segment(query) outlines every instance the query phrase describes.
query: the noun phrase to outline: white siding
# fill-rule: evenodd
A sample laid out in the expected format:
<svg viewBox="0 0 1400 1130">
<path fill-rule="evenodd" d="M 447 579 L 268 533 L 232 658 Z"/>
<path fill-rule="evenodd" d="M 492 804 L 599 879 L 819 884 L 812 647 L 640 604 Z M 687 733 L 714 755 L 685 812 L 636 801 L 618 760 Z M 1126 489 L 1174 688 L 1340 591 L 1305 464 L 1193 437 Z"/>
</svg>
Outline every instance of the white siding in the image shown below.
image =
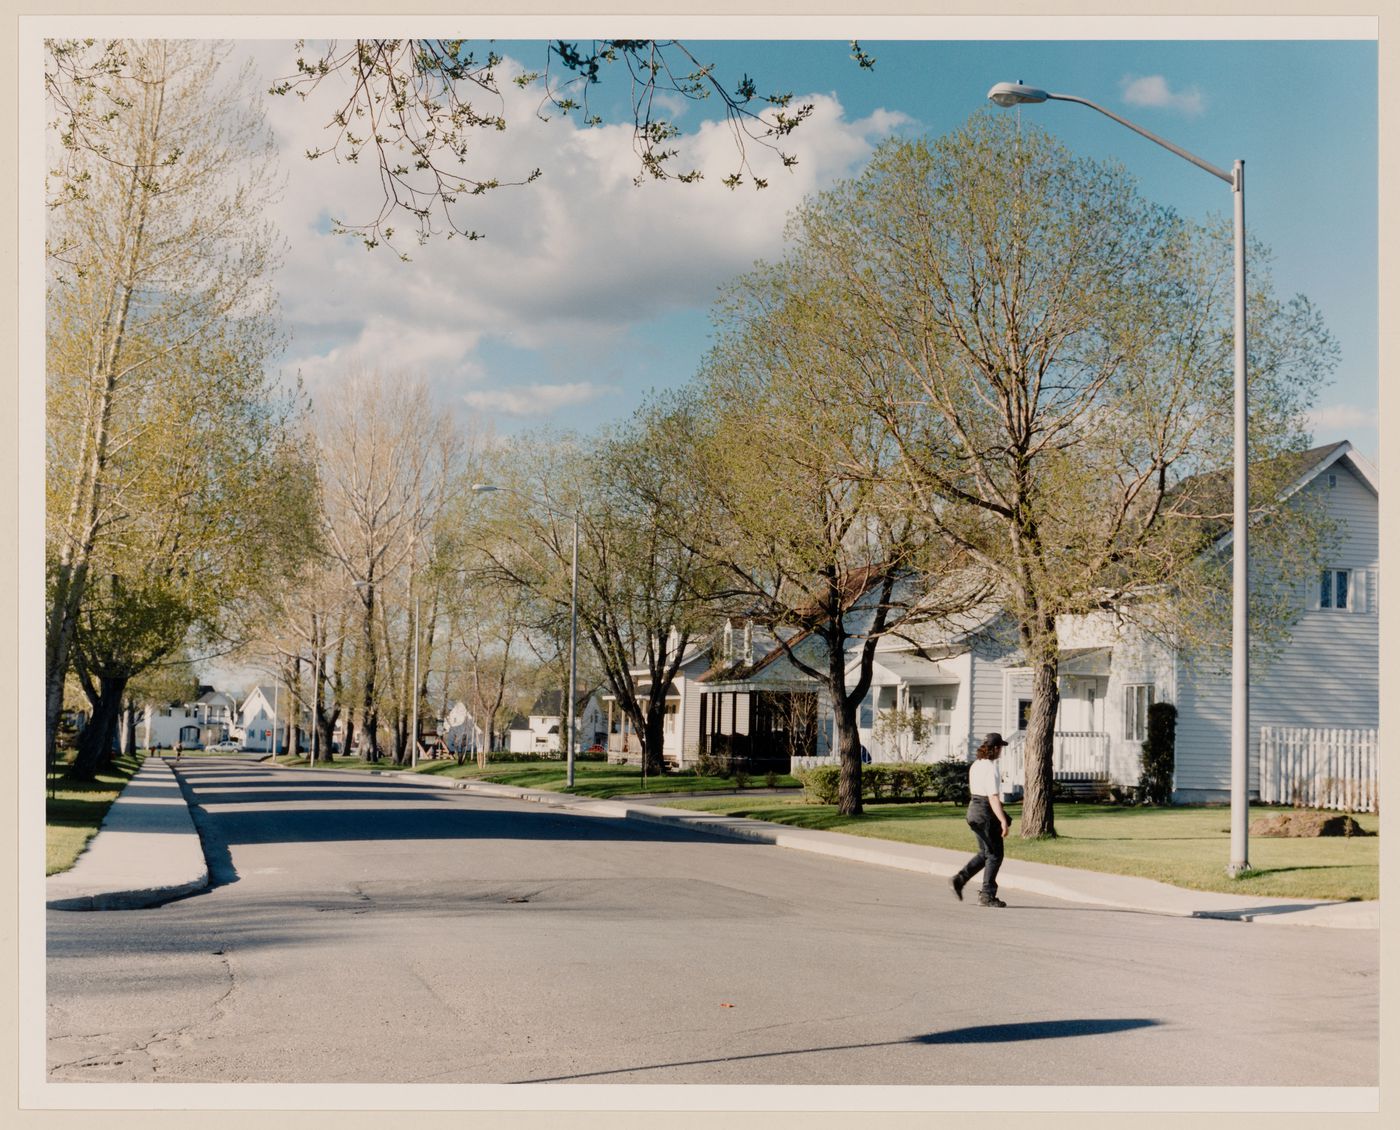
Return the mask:
<svg viewBox="0 0 1400 1130">
<path fill-rule="evenodd" d="M 1364 604 L 1354 611 L 1312 609 L 1317 600 L 1311 584 L 1296 597 L 1306 608 L 1280 655 L 1251 670 L 1250 707 L 1250 790 L 1258 790 L 1259 729 L 1262 725 L 1367 729 L 1378 726 L 1379 676 L 1379 630 L 1378 509 L 1376 497 L 1343 459 L 1308 485 L 1303 492 L 1310 501 L 1320 500 L 1341 527 L 1324 565 L 1365 571 Z M 1213 673 L 1208 661 L 1197 661 L 1195 671 L 1183 670 L 1177 734 L 1177 790 L 1183 799 L 1222 799 L 1230 788 L 1229 742 L 1230 686 L 1228 653 L 1222 654 Z M 1328 487 L 1328 473 L 1336 474 L 1336 488 Z"/>
<path fill-rule="evenodd" d="M 1005 694 L 1005 668 L 1015 660 L 1017 655 L 1014 633 L 1003 623 L 1000 627 L 978 635 L 973 642 L 969 669 L 970 689 L 971 730 L 967 736 L 967 756 L 971 758 L 983 737 L 990 731 L 1006 732 L 1015 728 L 1014 704 L 1009 725 L 1004 718 Z"/>
</svg>

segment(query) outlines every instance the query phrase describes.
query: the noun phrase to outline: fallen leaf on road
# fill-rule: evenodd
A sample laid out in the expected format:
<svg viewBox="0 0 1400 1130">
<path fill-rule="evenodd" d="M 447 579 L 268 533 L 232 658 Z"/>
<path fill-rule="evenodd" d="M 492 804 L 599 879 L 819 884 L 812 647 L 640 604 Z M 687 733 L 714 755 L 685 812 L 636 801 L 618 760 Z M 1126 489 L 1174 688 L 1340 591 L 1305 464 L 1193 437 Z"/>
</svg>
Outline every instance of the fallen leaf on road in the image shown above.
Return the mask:
<svg viewBox="0 0 1400 1130">
<path fill-rule="evenodd" d="M 722 1002 L 719 1007 L 726 1008 L 733 1008 L 735 1007 L 732 1003 Z"/>
</svg>

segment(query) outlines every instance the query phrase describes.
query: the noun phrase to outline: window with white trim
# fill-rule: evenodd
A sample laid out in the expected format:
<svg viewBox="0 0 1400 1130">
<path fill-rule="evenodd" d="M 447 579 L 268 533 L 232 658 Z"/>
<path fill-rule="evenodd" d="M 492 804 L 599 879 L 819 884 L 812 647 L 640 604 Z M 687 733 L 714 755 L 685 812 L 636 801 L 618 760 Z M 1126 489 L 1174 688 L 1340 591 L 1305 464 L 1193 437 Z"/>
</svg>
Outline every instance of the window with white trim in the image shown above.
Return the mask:
<svg viewBox="0 0 1400 1130">
<path fill-rule="evenodd" d="M 1131 741 L 1142 741 L 1146 739 L 1148 709 L 1155 701 L 1155 686 L 1151 684 L 1132 684 L 1124 686 L 1125 704 L 1124 738 Z"/>
<path fill-rule="evenodd" d="M 1351 570 L 1341 569 L 1326 569 L 1321 572 L 1318 602 L 1319 609 L 1348 610 L 1353 609 L 1355 605 L 1355 588 Z"/>
</svg>

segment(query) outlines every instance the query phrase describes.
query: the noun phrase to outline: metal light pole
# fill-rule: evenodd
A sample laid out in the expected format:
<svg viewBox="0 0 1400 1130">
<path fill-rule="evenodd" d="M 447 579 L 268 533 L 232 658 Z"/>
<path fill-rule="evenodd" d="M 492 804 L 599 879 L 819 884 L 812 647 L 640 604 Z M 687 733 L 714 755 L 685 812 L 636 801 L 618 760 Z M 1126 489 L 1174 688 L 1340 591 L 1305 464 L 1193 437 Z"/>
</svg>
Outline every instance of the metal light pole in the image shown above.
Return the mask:
<svg viewBox="0 0 1400 1130">
<path fill-rule="evenodd" d="M 576 508 L 572 516 L 573 526 L 571 580 L 571 619 L 567 719 L 566 760 L 566 786 L 573 787 L 575 780 L 575 725 L 577 614 L 579 514 Z M 506 489 L 558 515 L 563 513 L 542 500 L 512 487 L 506 487 L 485 483 L 476 483 L 471 486 L 472 493 L 488 493 Z"/>
<path fill-rule="evenodd" d="M 321 648 L 318 640 L 317 646 L 313 650 L 313 712 L 311 721 L 312 727 L 310 750 L 309 767 L 314 769 L 316 762 L 316 756 L 318 751 L 320 727 L 319 708 L 319 700 Z"/>
<path fill-rule="evenodd" d="M 411 745 L 411 768 L 416 769 L 418 746 L 418 715 L 419 641 L 419 597 L 414 595 L 414 630 L 412 699 Z"/>
<path fill-rule="evenodd" d="M 1001 82 L 993 86 L 986 97 L 999 106 L 1008 107 L 1057 100 L 1086 105 L 1163 147 L 1232 186 L 1234 227 L 1234 401 L 1232 607 L 1231 803 L 1231 854 L 1228 871 L 1232 878 L 1250 870 L 1248 855 L 1248 743 L 1249 739 L 1248 582 L 1248 552 L 1246 268 L 1244 194 L 1244 161 L 1236 160 L 1229 173 L 1089 100 L 1071 95 L 1052 93 L 1022 84 Z"/>
</svg>

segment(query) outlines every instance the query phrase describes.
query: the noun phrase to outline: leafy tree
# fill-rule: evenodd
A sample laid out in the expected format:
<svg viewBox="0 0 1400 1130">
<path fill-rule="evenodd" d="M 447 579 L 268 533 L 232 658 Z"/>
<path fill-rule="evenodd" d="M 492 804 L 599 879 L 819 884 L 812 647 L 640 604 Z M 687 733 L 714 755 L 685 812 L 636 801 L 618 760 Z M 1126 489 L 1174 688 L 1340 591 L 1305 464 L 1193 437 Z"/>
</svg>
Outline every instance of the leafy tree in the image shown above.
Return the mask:
<svg viewBox="0 0 1400 1130">
<path fill-rule="evenodd" d="M 679 516 L 723 574 L 725 597 L 772 627 L 788 662 L 821 685 L 833 711 L 834 743 L 840 759 L 839 809 L 846 816 L 861 812 L 861 748 L 857 713 L 870 688 L 876 647 L 884 635 L 900 635 L 973 606 L 987 593 L 957 547 L 930 537 L 927 525 L 910 511 L 891 475 L 900 455 L 879 419 L 851 400 L 849 390 L 868 359 L 850 351 L 829 305 L 832 296 L 810 275 L 800 250 L 779 265 L 760 267 L 734 284 L 720 311 L 720 339 L 700 373 L 696 394 L 703 405 L 704 426 L 693 428 L 695 497 Z"/>
<path fill-rule="evenodd" d="M 646 408 L 628 425 L 584 448 L 566 441 L 550 444 L 535 436 L 522 442 L 514 461 L 526 504 L 502 520 L 490 545 L 496 577 L 529 591 L 541 609 L 533 629 L 566 642 L 571 602 L 574 514 L 578 516 L 578 628 L 581 646 L 591 650 L 620 710 L 628 717 L 642 744 L 642 754 L 648 773 L 662 772 L 666 693 L 699 627 L 714 616 L 707 604 L 709 565 L 661 519 L 670 499 L 687 490 L 687 468 L 674 449 L 656 443 Z M 640 681 L 632 676 L 637 669 L 646 672 Z"/>
<path fill-rule="evenodd" d="M 53 111 L 69 128 L 54 131 L 57 167 L 51 180 L 47 322 L 47 571 L 49 607 L 45 659 L 47 753 L 50 757 L 89 578 L 114 573 L 127 579 L 120 602 L 104 595 L 101 614 L 84 629 L 91 641 L 111 638 L 102 624 L 150 617 L 173 628 L 179 593 L 141 583 L 124 552 L 133 520 L 159 521 L 144 501 L 153 478 L 177 466 L 190 477 L 180 484 L 192 499 L 209 483 L 247 479 L 276 430 L 262 366 L 278 345 L 268 280 L 277 252 L 276 236 L 258 217 L 275 194 L 265 125 L 251 103 L 246 72 L 229 78 L 219 45 L 155 41 L 94 44 L 50 42 L 46 78 Z M 166 491 L 172 529 L 185 521 L 213 538 L 204 552 L 216 560 L 216 515 L 181 512 L 184 501 Z M 167 536 L 151 525 L 147 548 L 197 545 L 189 530 Z M 98 652 L 88 649 L 89 675 L 99 676 Z M 161 462 L 161 446 L 177 457 Z"/>
<path fill-rule="evenodd" d="M 395 702 L 389 616 L 401 627 L 405 608 L 411 609 L 413 581 L 430 534 L 454 491 L 461 489 L 462 438 L 448 417 L 434 409 L 421 379 L 353 370 L 337 387 L 335 397 L 317 405 L 317 461 L 322 502 L 321 529 L 328 552 L 341 571 L 347 591 L 358 602 L 361 612 L 359 654 L 361 726 L 370 761 L 380 759 L 379 731 L 385 684 L 393 719 L 402 714 L 403 701 Z M 407 604 L 391 604 L 407 592 Z"/>
<path fill-rule="evenodd" d="M 829 289 L 846 348 L 863 362 L 837 371 L 853 399 L 880 420 L 897 447 L 909 509 L 992 577 L 1033 671 L 1034 696 L 1026 740 L 1025 836 L 1053 836 L 1052 741 L 1058 702 L 1059 623 L 1066 617 L 1104 612 L 1144 618 L 1183 637 L 1201 626 L 1172 611 L 1194 587 L 1219 595 L 1219 568 L 1202 558 L 1217 512 L 1184 483 L 1229 466 L 1232 435 L 1232 263 L 1222 225 L 1197 226 L 1144 199 L 1122 168 L 1077 157 L 1047 134 L 983 112 L 941 139 L 884 144 L 861 176 L 812 201 L 795 219 L 792 236 L 809 271 Z M 1317 313 L 1300 297 L 1284 303 L 1273 295 L 1260 253 L 1251 255 L 1250 341 L 1251 453 L 1256 464 L 1302 445 L 1302 413 L 1336 358 Z M 1264 487 L 1254 497 L 1277 552 L 1266 556 L 1284 575 L 1258 593 L 1285 591 L 1290 573 L 1307 572 L 1308 516 L 1276 507 L 1277 492 Z"/>
</svg>

